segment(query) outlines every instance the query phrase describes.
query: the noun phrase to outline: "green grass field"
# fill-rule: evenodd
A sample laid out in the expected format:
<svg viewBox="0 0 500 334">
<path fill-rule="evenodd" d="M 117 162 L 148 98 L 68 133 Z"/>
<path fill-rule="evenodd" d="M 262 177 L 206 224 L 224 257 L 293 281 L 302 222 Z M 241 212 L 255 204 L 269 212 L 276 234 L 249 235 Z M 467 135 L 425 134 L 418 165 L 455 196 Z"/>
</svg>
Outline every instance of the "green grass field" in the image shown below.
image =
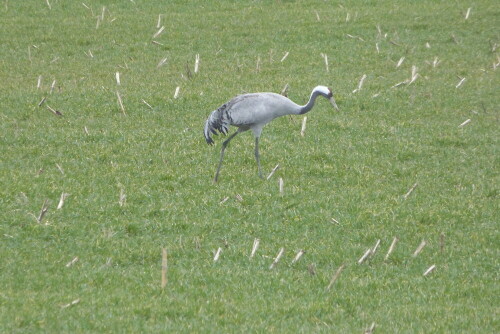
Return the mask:
<svg viewBox="0 0 500 334">
<path fill-rule="evenodd" d="M 374 333 L 491 333 L 500 331 L 499 274 L 499 142 L 500 8 L 494 0 L 466 1 L 124 1 L 1 1 L 0 12 L 0 333 L 60 332 L 327 333 L 362 333 L 374 324 Z M 212 183 L 222 141 L 219 136 L 214 147 L 207 146 L 201 130 L 209 113 L 238 93 L 266 91 L 280 92 L 287 83 L 291 100 L 304 105 L 315 85 L 331 86 L 341 111 L 336 111 L 322 98 L 308 116 L 305 136 L 300 135 L 302 117 L 280 117 L 264 128 L 260 148 L 262 166 L 266 176 L 278 163 L 280 167 L 269 181 L 258 179 L 251 132 L 237 137 L 228 148 L 218 185 Z M 168 251 L 167 287 L 161 289 L 162 247 Z M 377 251 L 360 265 L 358 261 L 380 239 Z M 275 269 L 268 269 L 281 248 L 285 250 Z M 346 266 L 328 291 L 328 285 L 340 265 Z M 261 241 L 254 257 L 249 259 L 255 238 Z M 384 259 L 395 236 L 399 239 L 388 259 Z M 424 239 L 427 244 L 416 257 L 411 256 Z M 300 261 L 290 264 L 299 250 L 306 250 Z M 284 181 L 284 194 L 279 193 L 278 178 Z M 423 273 L 434 264 L 436 268 L 425 277 Z M 200 60 L 197 74 L 194 69 L 197 54 Z M 69 194 L 58 210 L 62 194 Z M 39 220 L 43 204 L 48 210 Z M 365 75 L 361 89 L 353 93 Z M 217 262 L 213 254 L 222 249 Z"/>
</svg>

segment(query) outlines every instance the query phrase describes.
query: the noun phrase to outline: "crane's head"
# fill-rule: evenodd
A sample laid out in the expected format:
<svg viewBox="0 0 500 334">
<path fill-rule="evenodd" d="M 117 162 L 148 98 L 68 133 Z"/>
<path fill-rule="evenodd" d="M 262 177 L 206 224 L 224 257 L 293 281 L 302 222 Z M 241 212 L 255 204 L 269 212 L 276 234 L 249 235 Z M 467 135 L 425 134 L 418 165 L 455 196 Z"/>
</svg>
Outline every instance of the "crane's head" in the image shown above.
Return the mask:
<svg viewBox="0 0 500 334">
<path fill-rule="evenodd" d="M 314 91 L 328 99 L 332 105 L 336 110 L 340 110 L 339 109 L 337 105 L 333 96 L 333 93 L 331 89 L 325 86 L 317 86 L 314 90 Z"/>
</svg>

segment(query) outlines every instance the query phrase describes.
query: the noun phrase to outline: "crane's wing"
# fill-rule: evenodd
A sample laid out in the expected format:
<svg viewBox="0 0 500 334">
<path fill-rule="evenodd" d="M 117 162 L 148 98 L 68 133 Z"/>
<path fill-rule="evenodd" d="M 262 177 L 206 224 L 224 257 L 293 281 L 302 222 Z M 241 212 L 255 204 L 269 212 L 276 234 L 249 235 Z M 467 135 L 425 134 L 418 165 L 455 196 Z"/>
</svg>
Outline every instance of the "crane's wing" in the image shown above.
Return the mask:
<svg viewBox="0 0 500 334">
<path fill-rule="evenodd" d="M 224 104 L 217 109 L 212 112 L 208 118 L 205 123 L 204 130 L 204 135 L 206 140 L 209 145 L 212 145 L 214 142 L 211 136 L 212 134 L 217 135 L 217 131 L 225 135 L 227 134 L 230 125 L 239 125 L 235 124 L 231 116 L 233 111 L 242 100 L 245 99 L 245 95 L 241 95 L 234 98 L 228 102 Z"/>
<path fill-rule="evenodd" d="M 223 134 L 227 134 L 230 123 L 230 120 L 227 113 L 228 103 L 227 103 L 212 112 L 208 118 L 205 123 L 204 130 L 204 134 L 207 144 L 211 145 L 215 143 L 211 137 L 212 134 L 217 135 L 217 131 Z"/>
</svg>

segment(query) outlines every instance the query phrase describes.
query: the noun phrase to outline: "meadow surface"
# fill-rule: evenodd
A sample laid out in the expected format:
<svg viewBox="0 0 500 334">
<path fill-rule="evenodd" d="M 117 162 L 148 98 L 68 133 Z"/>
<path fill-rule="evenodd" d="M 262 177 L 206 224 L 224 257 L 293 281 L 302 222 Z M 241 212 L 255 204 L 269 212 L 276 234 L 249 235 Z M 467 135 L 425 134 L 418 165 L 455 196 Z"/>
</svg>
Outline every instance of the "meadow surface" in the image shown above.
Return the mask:
<svg viewBox="0 0 500 334">
<path fill-rule="evenodd" d="M 0 332 L 172 332 L 361 333 L 367 329 L 382 333 L 499 333 L 499 144 L 500 6 L 494 0 L 464 1 L 135 1 L 13 1 L 3 0 L 0 11 Z M 218 184 L 212 182 L 219 155 L 221 137 L 212 148 L 206 144 L 201 130 L 209 113 L 239 93 L 264 91 L 279 92 L 288 84 L 288 97 L 300 104 L 306 103 L 313 87 L 324 84 L 332 88 L 341 111 L 336 111 L 322 98 L 308 115 L 305 135 L 301 136 L 302 116 L 278 118 L 264 129 L 260 143 L 261 163 L 266 176 L 279 163 L 279 168 L 269 180 L 258 179 L 251 132 L 237 136 L 228 149 Z M 162 247 L 168 252 L 167 285 L 161 288 Z M 360 264 L 359 259 L 380 240 L 378 248 Z M 275 267 L 268 269 L 282 247 L 285 252 Z M 253 259 L 249 257 L 255 239 L 261 241 Z M 332 277 L 343 264 L 343 269 L 328 290 Z M 393 238 L 398 242 L 386 259 Z M 300 249 L 306 253 L 292 264 Z M 412 256 L 424 240 L 426 246 Z M 280 194 L 278 179 L 285 184 Z"/>
</svg>

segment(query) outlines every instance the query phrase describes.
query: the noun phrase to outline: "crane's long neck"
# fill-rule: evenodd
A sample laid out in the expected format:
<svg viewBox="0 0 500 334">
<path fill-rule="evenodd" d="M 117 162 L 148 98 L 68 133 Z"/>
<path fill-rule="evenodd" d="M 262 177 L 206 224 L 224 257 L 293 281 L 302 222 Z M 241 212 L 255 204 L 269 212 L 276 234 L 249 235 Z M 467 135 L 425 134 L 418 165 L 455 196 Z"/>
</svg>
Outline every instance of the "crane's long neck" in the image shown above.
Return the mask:
<svg viewBox="0 0 500 334">
<path fill-rule="evenodd" d="M 310 111 L 313 107 L 316 99 L 319 94 L 319 92 L 315 90 L 311 93 L 311 94 L 310 98 L 307 104 L 303 106 L 300 106 L 298 115 L 299 114 L 304 114 Z"/>
</svg>

